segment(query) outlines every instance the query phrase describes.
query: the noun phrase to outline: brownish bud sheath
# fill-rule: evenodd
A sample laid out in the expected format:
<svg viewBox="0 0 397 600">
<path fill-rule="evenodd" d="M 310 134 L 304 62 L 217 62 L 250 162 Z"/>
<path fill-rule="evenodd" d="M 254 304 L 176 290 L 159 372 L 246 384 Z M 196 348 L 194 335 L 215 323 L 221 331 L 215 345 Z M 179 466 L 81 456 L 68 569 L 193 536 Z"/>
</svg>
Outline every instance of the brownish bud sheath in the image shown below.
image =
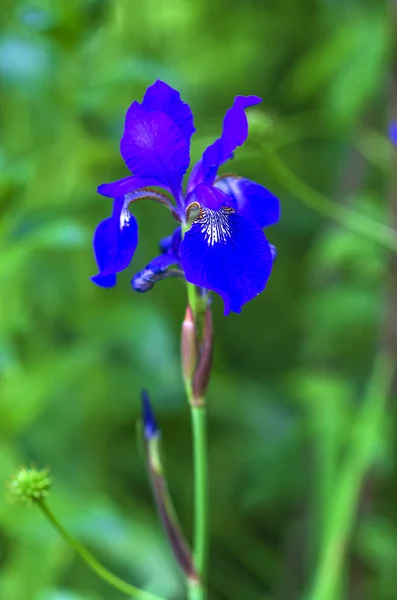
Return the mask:
<svg viewBox="0 0 397 600">
<path fill-rule="evenodd" d="M 200 405 L 204 402 L 203 398 L 204 398 L 211 371 L 213 347 L 213 328 L 211 307 L 207 307 L 205 313 L 202 340 L 200 350 L 200 355 L 196 371 L 193 380 L 193 396 L 195 404 Z"/>
<path fill-rule="evenodd" d="M 182 371 L 186 386 L 191 387 L 193 375 L 196 368 L 198 355 L 197 350 L 197 334 L 192 311 L 188 305 L 182 326 L 181 345 Z"/>
<path fill-rule="evenodd" d="M 193 562 L 192 552 L 188 544 L 178 521 L 168 489 L 167 482 L 162 466 L 160 447 L 159 446 L 160 440 L 158 436 L 150 438 L 145 438 L 147 465 L 152 487 L 155 502 L 160 520 L 162 524 L 169 543 L 170 547 L 177 562 L 189 581 L 193 584 L 198 582 L 199 578 Z"/>
</svg>

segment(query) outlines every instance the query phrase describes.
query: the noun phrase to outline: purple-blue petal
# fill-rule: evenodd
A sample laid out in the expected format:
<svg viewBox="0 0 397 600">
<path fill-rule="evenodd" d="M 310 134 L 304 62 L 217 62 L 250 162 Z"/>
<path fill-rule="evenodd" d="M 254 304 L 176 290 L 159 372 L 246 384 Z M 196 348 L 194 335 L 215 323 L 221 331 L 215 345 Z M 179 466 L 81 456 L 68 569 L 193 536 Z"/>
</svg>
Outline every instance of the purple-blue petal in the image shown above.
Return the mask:
<svg viewBox="0 0 397 600">
<path fill-rule="evenodd" d="M 128 193 L 130 193 L 138 189 L 148 187 L 162 187 L 170 191 L 164 184 L 153 178 L 140 178 L 132 176 L 127 177 L 117 181 L 100 185 L 97 189 L 98 193 L 104 196 L 114 198 L 124 196 Z"/>
<path fill-rule="evenodd" d="M 181 100 L 180 93 L 161 80 L 158 80 L 148 88 L 143 99 L 142 107 L 150 112 L 161 111 L 168 115 L 181 131 L 189 147 L 191 138 L 195 130 L 192 113 L 189 105 Z"/>
<path fill-rule="evenodd" d="M 186 205 L 196 202 L 202 206 L 213 211 L 216 211 L 223 207 L 237 208 L 235 200 L 230 196 L 226 194 L 221 190 L 214 187 L 203 184 L 199 184 L 187 197 L 186 201 Z"/>
<path fill-rule="evenodd" d="M 139 293 L 146 292 L 153 288 L 156 283 L 170 276 L 183 275 L 182 271 L 175 270 L 170 270 L 169 268 L 174 265 L 179 266 L 179 258 L 173 254 L 163 254 L 156 257 L 140 271 L 136 273 L 131 281 L 132 288 Z"/>
<path fill-rule="evenodd" d="M 207 184 L 212 184 L 215 179 L 219 166 L 229 159 L 237 147 L 242 145 L 248 137 L 248 121 L 245 112 L 246 108 L 257 104 L 261 102 L 261 98 L 254 96 L 237 96 L 234 101 L 233 106 L 227 111 L 224 119 L 222 135 L 211 145 L 206 149 L 203 155 L 201 168 L 194 174 L 198 184 L 198 174 L 203 178 L 200 180 Z"/>
<path fill-rule="evenodd" d="M 236 201 L 237 209 L 241 215 L 256 222 L 262 227 L 266 227 L 274 224 L 280 219 L 280 204 L 278 198 L 271 193 L 271 192 L 261 185 L 244 178 L 240 178 L 232 176 L 227 176 L 219 179 L 214 185 Z"/>
<path fill-rule="evenodd" d="M 114 274 L 125 269 L 130 263 L 138 243 L 138 229 L 137 222 L 131 213 L 124 213 L 124 217 L 121 221 L 121 215 L 124 203 L 124 198 L 115 198 L 112 216 L 99 224 L 95 232 L 93 242 L 95 256 L 99 270 L 99 274 L 93 277 L 92 281 L 97 284 L 104 287 L 111 287 L 115 282 Z"/>
<path fill-rule="evenodd" d="M 104 275 L 98 274 L 98 275 L 91 277 L 91 281 L 95 283 L 97 285 L 101 287 L 107 288 L 114 287 L 116 284 L 116 274 Z"/>
<path fill-rule="evenodd" d="M 225 315 L 232 311 L 237 313 L 241 312 L 242 306 L 264 290 L 272 268 L 272 252 L 262 230 L 258 224 L 240 215 L 231 208 L 222 208 L 218 211 L 213 211 L 209 209 L 203 209 L 200 217 L 185 234 L 180 247 L 181 262 L 187 280 L 194 284 L 211 290 L 219 294 L 223 298 Z"/>
<path fill-rule="evenodd" d="M 121 154 L 128 168 L 139 178 L 151 178 L 157 180 L 159 184 L 172 190 L 173 194 L 178 198 L 182 179 L 189 165 L 190 160 L 188 144 L 180 129 L 168 115 L 160 111 L 152 112 L 144 109 L 138 102 L 134 102 L 127 111 L 124 133 L 120 143 Z"/>
<path fill-rule="evenodd" d="M 165 253 L 173 255 L 179 258 L 179 249 L 182 237 L 181 231 L 181 227 L 177 227 L 171 235 L 165 238 L 161 239 L 159 243 L 159 248 L 164 255 Z"/>
<path fill-rule="evenodd" d="M 146 390 L 141 390 L 142 412 L 144 433 L 146 440 L 151 440 L 159 435 L 160 432 L 157 424 L 153 409 L 151 405 L 149 396 Z"/>
</svg>

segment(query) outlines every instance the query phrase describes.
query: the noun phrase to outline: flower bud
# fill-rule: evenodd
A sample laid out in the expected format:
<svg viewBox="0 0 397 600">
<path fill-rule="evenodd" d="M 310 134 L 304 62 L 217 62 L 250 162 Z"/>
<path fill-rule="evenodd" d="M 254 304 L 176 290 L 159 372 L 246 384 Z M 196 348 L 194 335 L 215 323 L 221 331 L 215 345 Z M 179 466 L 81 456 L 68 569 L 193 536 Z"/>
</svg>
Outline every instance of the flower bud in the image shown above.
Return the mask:
<svg viewBox="0 0 397 600">
<path fill-rule="evenodd" d="M 152 408 L 150 402 L 149 396 L 146 390 L 142 390 L 141 394 L 142 406 L 142 413 L 143 421 L 144 433 L 146 440 L 150 440 L 159 436 L 160 432 L 158 428 L 154 413 Z"/>
<path fill-rule="evenodd" d="M 158 429 L 153 411 L 151 407 L 149 397 L 147 391 L 142 391 L 142 410 L 145 440 L 146 457 L 147 467 L 151 482 L 153 494 L 158 514 L 162 524 L 172 551 L 180 567 L 190 581 L 193 582 L 198 582 L 198 576 L 194 565 L 191 551 L 179 524 L 168 488 L 167 482 L 162 463 L 160 430 Z"/>
<path fill-rule="evenodd" d="M 182 371 L 186 386 L 191 387 L 192 383 L 192 378 L 196 368 L 197 362 L 197 337 L 196 328 L 192 311 L 189 305 L 186 310 L 185 317 L 182 325 L 181 344 Z"/>
<path fill-rule="evenodd" d="M 203 404 L 204 398 L 210 375 L 212 363 L 213 339 L 213 328 L 211 307 L 207 307 L 204 317 L 204 322 L 202 340 L 200 350 L 200 356 L 198 362 L 197 368 L 194 375 L 193 382 L 193 400 L 194 404 L 199 405 Z"/>
<path fill-rule="evenodd" d="M 22 467 L 12 480 L 9 483 L 8 488 L 12 499 L 23 504 L 32 505 L 33 503 L 43 501 L 49 494 L 50 487 L 52 482 L 47 469 L 39 470 L 35 468 L 28 468 Z"/>
</svg>

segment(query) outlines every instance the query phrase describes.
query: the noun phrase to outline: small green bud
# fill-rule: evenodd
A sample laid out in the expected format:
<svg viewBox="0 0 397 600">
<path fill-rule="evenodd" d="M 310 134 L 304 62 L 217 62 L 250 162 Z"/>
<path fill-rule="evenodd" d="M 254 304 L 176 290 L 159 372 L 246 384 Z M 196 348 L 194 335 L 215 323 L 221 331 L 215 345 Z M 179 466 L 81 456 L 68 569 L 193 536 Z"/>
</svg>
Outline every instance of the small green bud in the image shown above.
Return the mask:
<svg viewBox="0 0 397 600">
<path fill-rule="evenodd" d="M 40 470 L 33 467 L 30 468 L 22 467 L 16 475 L 10 480 L 8 487 L 11 497 L 13 500 L 22 504 L 32 505 L 33 503 L 42 501 L 48 496 L 52 480 L 47 469 Z"/>
<path fill-rule="evenodd" d="M 260 110 L 251 110 L 248 115 L 250 137 L 252 142 L 257 139 L 262 140 L 272 134 L 275 126 L 274 119 L 268 114 Z"/>
</svg>

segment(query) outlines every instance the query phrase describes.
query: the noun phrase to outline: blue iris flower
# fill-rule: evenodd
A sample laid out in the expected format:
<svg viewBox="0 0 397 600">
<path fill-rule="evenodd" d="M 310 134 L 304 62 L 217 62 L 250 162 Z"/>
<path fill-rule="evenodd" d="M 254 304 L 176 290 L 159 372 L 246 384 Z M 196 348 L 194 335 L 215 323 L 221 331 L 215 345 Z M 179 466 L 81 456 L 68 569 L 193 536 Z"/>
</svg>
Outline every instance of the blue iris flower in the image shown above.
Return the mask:
<svg viewBox="0 0 397 600">
<path fill-rule="evenodd" d="M 116 274 L 129 266 L 138 242 L 138 228 L 136 220 L 130 211 L 131 204 L 140 199 L 151 199 L 166 206 L 181 226 L 160 245 L 162 253 L 133 278 L 132 285 L 138 291 L 145 291 L 169 273 L 184 276 L 188 282 L 219 294 L 223 299 L 226 315 L 231 311 L 240 313 L 243 305 L 264 290 L 272 269 L 275 250 L 268 242 L 262 229 L 278 222 L 280 210 L 278 199 L 260 184 L 235 175 L 217 176 L 219 167 L 232 157 L 234 151 L 245 142 L 248 134 L 248 124 L 245 109 L 262 101 L 258 96 L 236 96 L 232 107 L 226 112 L 221 136 L 206 149 L 201 159 L 193 168 L 184 193 L 182 189 L 182 182 L 190 162 L 190 139 L 195 130 L 192 113 L 189 106 L 181 100 L 179 93 L 162 81 L 158 81 L 148 88 L 141 103 L 134 101 L 127 111 L 124 130 L 120 145 L 121 154 L 132 175 L 121 180 L 99 186 L 98 193 L 114 199 L 112 216 L 99 223 L 94 236 L 94 248 L 99 273 L 91 279 L 101 287 L 112 287 L 116 282 Z"/>
</svg>

